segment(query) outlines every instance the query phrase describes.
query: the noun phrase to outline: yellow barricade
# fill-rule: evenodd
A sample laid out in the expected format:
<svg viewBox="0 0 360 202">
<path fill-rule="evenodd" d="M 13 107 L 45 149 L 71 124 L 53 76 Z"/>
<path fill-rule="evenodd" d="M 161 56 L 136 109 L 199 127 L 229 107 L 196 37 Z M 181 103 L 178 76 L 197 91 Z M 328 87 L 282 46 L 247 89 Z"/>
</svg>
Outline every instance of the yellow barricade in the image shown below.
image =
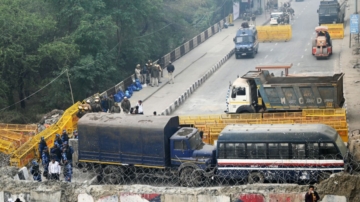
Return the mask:
<svg viewBox="0 0 360 202">
<path fill-rule="evenodd" d="M 267 25 L 269 26 L 258 26 L 256 27 L 258 34 L 258 39 L 260 42 L 273 41 L 289 41 L 292 37 L 292 30 L 291 25 L 283 25 L 273 26 Z"/>
<path fill-rule="evenodd" d="M 32 134 L 36 134 L 37 132 L 37 125 L 35 124 L 6 124 L 0 123 L 0 130 L 7 130 L 17 132 L 28 133 Z"/>
<path fill-rule="evenodd" d="M 31 139 L 17 149 L 13 152 L 9 163 L 13 166 L 22 167 L 28 164 L 32 159 L 39 158 L 38 143 L 43 136 L 49 148 L 53 146 L 56 133 L 57 134 L 61 134 L 63 129 L 66 129 L 69 134 L 73 132 L 76 128 L 78 119 L 76 116 L 80 102 L 77 102 L 65 111 L 64 113 L 57 123 L 53 125 L 36 135 Z"/>
<path fill-rule="evenodd" d="M 324 26 L 328 27 L 328 31 L 331 38 L 332 39 L 343 39 L 344 37 L 344 25 L 339 23 L 340 24 L 323 24 L 320 26 Z"/>
</svg>

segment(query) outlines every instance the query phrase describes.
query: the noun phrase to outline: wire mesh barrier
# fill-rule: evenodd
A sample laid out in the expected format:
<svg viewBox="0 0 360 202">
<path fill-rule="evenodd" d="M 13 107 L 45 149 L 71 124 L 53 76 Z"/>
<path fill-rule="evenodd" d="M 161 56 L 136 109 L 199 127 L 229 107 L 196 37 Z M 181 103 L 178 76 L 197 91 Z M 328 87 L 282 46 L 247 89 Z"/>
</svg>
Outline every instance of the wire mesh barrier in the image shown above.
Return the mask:
<svg viewBox="0 0 360 202">
<path fill-rule="evenodd" d="M 218 166 L 205 170 L 193 167 L 184 167 L 183 169 L 173 168 L 149 168 L 130 166 L 109 165 L 88 163 L 80 163 L 75 165 L 76 172 L 73 176 L 74 179 L 89 179 L 89 176 L 97 178 L 94 184 L 105 185 L 126 185 L 139 184 L 157 186 L 180 187 L 202 187 L 225 186 L 229 186 L 249 184 L 274 183 L 278 183 L 310 184 L 319 183 L 328 178 L 335 173 L 349 173 L 355 175 L 359 175 L 360 168 L 359 163 L 355 163 L 351 158 L 347 158 L 346 164 L 341 165 L 335 161 L 339 162 L 339 158 L 333 155 L 329 155 L 320 159 L 309 159 L 297 160 L 295 164 L 295 160 L 284 160 L 256 159 L 256 161 L 261 163 L 244 166 L 237 165 L 227 166 Z M 232 162 L 237 161 L 232 158 Z M 288 164 L 293 161 L 293 165 Z M 255 161 L 248 159 L 246 161 Z M 311 166 L 309 162 L 313 163 Z M 268 162 L 273 161 L 273 163 Z"/>
</svg>

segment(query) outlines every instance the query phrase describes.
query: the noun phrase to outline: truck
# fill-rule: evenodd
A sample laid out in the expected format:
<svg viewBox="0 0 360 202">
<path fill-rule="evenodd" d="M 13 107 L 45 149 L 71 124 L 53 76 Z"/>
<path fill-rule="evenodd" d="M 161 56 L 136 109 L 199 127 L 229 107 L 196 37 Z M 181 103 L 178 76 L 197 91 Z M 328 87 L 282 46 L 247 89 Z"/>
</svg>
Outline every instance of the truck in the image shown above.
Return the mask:
<svg viewBox="0 0 360 202">
<path fill-rule="evenodd" d="M 238 30 L 237 29 L 236 35 L 233 39 L 233 40 L 235 44 L 235 55 L 236 59 L 241 58 L 241 56 L 249 56 L 253 59 L 258 52 L 259 46 L 259 44 L 256 27 L 252 25 L 248 25 L 248 23 L 242 23 L 242 27 Z"/>
<path fill-rule="evenodd" d="M 317 10 L 319 18 L 319 25 L 324 24 L 343 23 L 344 23 L 345 11 L 346 5 L 346 1 L 344 0 L 340 0 L 340 4 L 337 0 L 324 0 L 320 1 L 319 9 Z"/>
<path fill-rule="evenodd" d="M 291 112 L 300 111 L 303 109 L 316 109 L 337 108 L 341 108 L 345 100 L 343 94 L 343 82 L 344 74 L 342 73 L 335 74 L 332 76 L 297 76 L 295 75 L 289 76 L 287 72 L 292 65 L 293 64 L 287 65 L 264 65 L 256 67 L 257 71 L 250 71 L 241 77 L 236 79 L 233 83 L 230 83 L 226 102 L 227 106 L 226 113 L 250 113 L 273 112 Z M 276 77 L 267 70 L 263 69 L 277 69 L 279 68 L 286 68 L 286 73 L 285 77 Z"/>
<path fill-rule="evenodd" d="M 202 142 L 201 131 L 192 127 L 179 125 L 179 116 L 135 116 L 119 114 L 93 113 L 88 113 L 81 118 L 78 123 L 78 161 L 91 164 L 97 165 L 98 179 L 103 178 L 105 183 L 116 184 L 124 182 L 120 179 L 132 179 L 141 180 L 144 176 L 151 179 L 159 178 L 164 181 L 168 178 L 180 182 L 182 186 L 198 186 L 208 180 L 218 183 L 230 180 L 252 183 L 263 183 L 265 179 L 271 181 L 282 179 L 286 176 L 292 181 L 298 182 L 304 180 L 318 180 L 317 176 L 324 172 L 338 172 L 343 170 L 346 148 L 335 130 L 327 125 L 317 124 L 232 124 L 225 127 L 220 133 L 216 146 L 208 145 Z M 334 159 L 338 155 L 337 161 L 332 161 L 333 165 L 329 165 L 329 158 Z M 304 171 L 299 171 L 299 166 L 302 166 Z M 293 164 L 297 164 L 297 168 L 293 168 Z"/>
<path fill-rule="evenodd" d="M 88 113 L 81 118 L 78 123 L 78 163 L 91 163 L 93 168 L 95 168 L 99 179 L 104 182 L 114 184 L 120 183 L 125 177 L 133 174 L 124 171 L 137 170 L 136 167 L 154 170 L 152 173 L 161 172 L 175 173 L 179 178 L 181 183 L 186 186 L 195 185 L 200 182 L 199 177 L 203 177 L 212 172 L 215 164 L 215 146 L 203 143 L 200 131 L 193 127 L 184 127 L 179 125 L 179 117 L 153 116 L 137 116 L 117 114 L 95 113 Z"/>
</svg>

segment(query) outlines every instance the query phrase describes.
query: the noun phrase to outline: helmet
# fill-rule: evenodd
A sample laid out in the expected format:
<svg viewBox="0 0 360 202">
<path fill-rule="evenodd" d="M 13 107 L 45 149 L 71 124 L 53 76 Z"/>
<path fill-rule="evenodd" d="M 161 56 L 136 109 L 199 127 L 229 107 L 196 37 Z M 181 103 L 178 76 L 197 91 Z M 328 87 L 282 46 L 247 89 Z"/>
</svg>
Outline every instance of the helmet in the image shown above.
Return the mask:
<svg viewBox="0 0 360 202">
<path fill-rule="evenodd" d="M 85 101 L 87 102 L 85 103 L 91 103 L 89 99 Z"/>
<path fill-rule="evenodd" d="M 88 110 L 88 107 L 86 106 L 85 105 L 84 110 Z"/>
<path fill-rule="evenodd" d="M 99 99 L 95 99 L 95 102 L 99 102 Z"/>
<path fill-rule="evenodd" d="M 63 129 L 62 133 L 63 131 L 63 133 L 66 132 L 66 129 Z"/>
<path fill-rule="evenodd" d="M 60 135 L 58 134 L 56 134 L 56 137 L 60 137 Z"/>
<path fill-rule="evenodd" d="M 82 109 L 84 108 L 80 105 L 79 104 L 78 109 L 82 110 L 80 109 Z"/>
<path fill-rule="evenodd" d="M 37 165 L 37 161 L 35 160 L 33 160 L 32 163 L 32 165 L 35 165 L 33 166 Z"/>
<path fill-rule="evenodd" d="M 42 135 L 41 140 L 44 140 L 44 137 Z"/>
</svg>

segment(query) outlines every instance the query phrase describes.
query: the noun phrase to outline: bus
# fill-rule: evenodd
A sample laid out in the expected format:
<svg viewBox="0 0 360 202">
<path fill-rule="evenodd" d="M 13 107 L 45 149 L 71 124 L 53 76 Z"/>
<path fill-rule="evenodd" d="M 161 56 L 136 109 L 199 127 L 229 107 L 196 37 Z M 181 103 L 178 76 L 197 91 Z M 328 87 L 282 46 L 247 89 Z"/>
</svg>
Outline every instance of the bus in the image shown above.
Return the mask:
<svg viewBox="0 0 360 202">
<path fill-rule="evenodd" d="M 289 182 L 304 183 L 319 182 L 330 177 L 331 174 L 344 171 L 345 169 L 345 159 L 347 155 L 347 148 L 336 130 L 329 126 L 322 124 L 258 124 L 248 125 L 227 125 L 219 135 L 216 145 L 217 149 L 217 172 L 219 177 L 224 177 L 243 181 L 249 183 L 280 182 L 285 183 Z"/>
</svg>

